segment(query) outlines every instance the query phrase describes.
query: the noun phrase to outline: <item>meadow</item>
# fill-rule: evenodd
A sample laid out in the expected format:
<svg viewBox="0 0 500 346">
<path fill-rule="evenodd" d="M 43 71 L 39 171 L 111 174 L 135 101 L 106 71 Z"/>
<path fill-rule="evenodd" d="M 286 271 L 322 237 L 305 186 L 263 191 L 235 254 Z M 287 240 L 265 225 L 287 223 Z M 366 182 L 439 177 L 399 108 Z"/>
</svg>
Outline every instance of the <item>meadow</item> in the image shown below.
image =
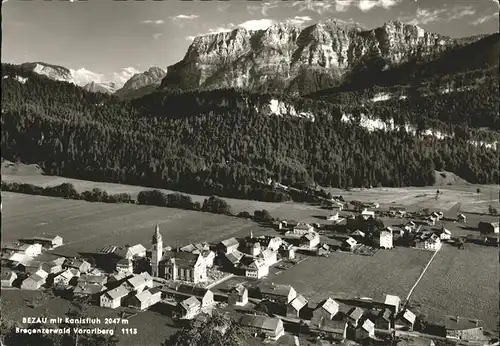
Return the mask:
<svg viewBox="0 0 500 346">
<path fill-rule="evenodd" d="M 95 203 L 83 201 L 3 192 L 2 197 L 3 202 L 2 223 L 2 244 L 24 237 L 38 236 L 41 232 L 58 234 L 63 237 L 66 245 L 62 248 L 77 251 L 92 251 L 109 244 L 118 245 L 135 244 L 140 243 L 149 248 L 155 225 L 159 224 L 165 246 L 182 246 L 192 242 L 215 242 L 235 236 L 246 236 L 252 231 L 256 236 L 274 231 L 262 228 L 255 222 L 239 218 L 215 214 L 169 208 L 123 204 L 115 204 Z"/>
<path fill-rule="evenodd" d="M 332 253 L 327 257 L 311 257 L 278 275 L 269 276 L 267 280 L 279 284 L 289 284 L 306 297 L 315 301 L 319 301 L 331 295 L 346 294 L 350 296 L 367 297 L 375 299 L 382 299 L 385 294 L 399 295 L 403 300 L 419 276 L 433 253 L 412 249 L 397 248 L 390 250 L 379 250 L 372 256 L 366 256 L 337 252 Z"/>
<path fill-rule="evenodd" d="M 428 315 L 429 320 L 435 323 L 442 323 L 445 314 L 454 315 L 484 320 L 486 328 L 497 331 L 499 316 L 498 302 L 500 298 L 498 289 L 499 267 L 499 257 L 498 248 L 471 244 L 467 244 L 465 250 L 460 250 L 453 246 L 445 244 L 435 258 L 415 290 L 410 300 L 411 305 L 416 307 L 417 311 Z"/>
</svg>

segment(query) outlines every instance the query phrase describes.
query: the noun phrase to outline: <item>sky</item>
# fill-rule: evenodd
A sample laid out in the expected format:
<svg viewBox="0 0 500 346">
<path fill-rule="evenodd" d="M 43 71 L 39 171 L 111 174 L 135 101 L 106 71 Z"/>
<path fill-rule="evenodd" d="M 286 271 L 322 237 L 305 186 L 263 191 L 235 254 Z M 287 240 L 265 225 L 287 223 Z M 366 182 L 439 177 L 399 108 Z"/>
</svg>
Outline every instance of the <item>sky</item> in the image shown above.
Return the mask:
<svg viewBox="0 0 500 346">
<path fill-rule="evenodd" d="M 418 25 L 426 30 L 453 37 L 462 37 L 485 33 L 499 32 L 499 0 L 282 0 L 265 0 L 261 1 L 243 0 L 216 1 L 148 0 L 139 1 L 93 0 L 30 0 L 2 0 L 2 62 L 15 63 L 40 61 L 73 69 L 81 78 L 99 82 L 114 81 L 121 84 L 135 73 L 157 66 L 164 69 L 182 59 L 194 37 L 241 27 L 248 29 L 265 29 L 274 23 L 286 21 L 295 25 L 306 26 L 330 18 L 350 22 L 356 22 L 368 29 L 375 28 L 390 20 L 399 20 Z"/>
</svg>

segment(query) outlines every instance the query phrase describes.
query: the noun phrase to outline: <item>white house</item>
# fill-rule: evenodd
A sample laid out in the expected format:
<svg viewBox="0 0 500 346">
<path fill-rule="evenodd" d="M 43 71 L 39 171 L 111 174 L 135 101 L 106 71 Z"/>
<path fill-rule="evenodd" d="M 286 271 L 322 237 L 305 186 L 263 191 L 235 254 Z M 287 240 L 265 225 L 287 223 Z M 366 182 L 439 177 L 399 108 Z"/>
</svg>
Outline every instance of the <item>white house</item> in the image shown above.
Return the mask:
<svg viewBox="0 0 500 346">
<path fill-rule="evenodd" d="M 74 276 L 72 272 L 71 271 L 67 269 L 56 276 L 54 277 L 53 282 L 54 286 L 68 286 L 71 280 Z"/>
<path fill-rule="evenodd" d="M 153 288 L 141 292 L 130 298 L 129 306 L 135 308 L 139 310 L 144 310 L 161 301 L 161 290 Z"/>
<path fill-rule="evenodd" d="M 28 256 L 33 257 L 38 255 L 42 253 L 42 245 L 37 243 L 38 244 L 10 244 L 6 246 L 5 245 L 5 250 L 12 251 Z"/>
<path fill-rule="evenodd" d="M 1 287 L 3 288 L 8 287 L 12 287 L 13 282 L 16 280 L 17 276 L 14 272 L 6 268 L 2 268 L 1 273 Z"/>
<path fill-rule="evenodd" d="M 32 290 L 36 290 L 40 288 L 46 281 L 46 279 L 48 275 L 45 271 L 41 270 L 38 270 L 38 271 L 31 275 L 21 283 L 21 289 Z"/>
<path fill-rule="evenodd" d="M 368 220 L 370 218 L 375 218 L 375 212 L 373 211 L 369 211 L 366 209 L 364 209 L 363 211 L 362 209 L 361 216 L 364 220 Z"/>
<path fill-rule="evenodd" d="M 245 272 L 245 276 L 248 277 L 259 279 L 263 277 L 268 275 L 269 271 L 269 267 L 265 260 L 261 258 L 254 260 L 248 267 L 247 267 Z"/>
<path fill-rule="evenodd" d="M 101 307 L 105 307 L 113 309 L 120 307 L 122 302 L 127 296 L 129 292 L 125 287 L 121 286 L 118 287 L 114 289 L 113 289 L 106 292 L 100 296 L 100 305 Z"/>
<path fill-rule="evenodd" d="M 466 223 L 466 216 L 463 214 L 458 214 L 457 217 L 457 221 L 460 222 Z"/>
<path fill-rule="evenodd" d="M 260 253 L 258 257 L 263 259 L 268 267 L 276 263 L 277 261 L 277 252 L 269 249 L 266 249 Z"/>
<path fill-rule="evenodd" d="M 128 247 L 126 250 L 126 257 L 127 259 L 131 259 L 135 257 L 146 257 L 146 249 L 143 245 L 139 244 L 136 244 L 136 245 Z"/>
<path fill-rule="evenodd" d="M 448 229 L 444 228 L 440 231 L 439 236 L 441 240 L 447 240 L 451 239 L 451 233 Z"/>
</svg>

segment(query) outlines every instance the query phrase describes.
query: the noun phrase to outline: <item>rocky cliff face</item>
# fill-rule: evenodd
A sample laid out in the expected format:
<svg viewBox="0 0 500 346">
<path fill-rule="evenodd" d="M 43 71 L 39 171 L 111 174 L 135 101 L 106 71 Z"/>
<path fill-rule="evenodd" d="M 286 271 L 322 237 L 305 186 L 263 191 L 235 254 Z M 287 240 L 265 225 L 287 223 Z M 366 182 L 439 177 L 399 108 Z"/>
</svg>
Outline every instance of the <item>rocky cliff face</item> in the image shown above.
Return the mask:
<svg viewBox="0 0 500 346">
<path fill-rule="evenodd" d="M 116 95 L 123 98 L 130 98 L 139 97 L 153 91 L 160 85 L 162 80 L 166 75 L 165 71 L 157 67 L 151 67 L 150 69 L 142 73 L 138 73 L 133 76 L 125 83 L 123 87 L 116 91 Z"/>
<path fill-rule="evenodd" d="M 69 82 L 74 83 L 72 74 L 70 70 L 62 66 L 52 65 L 40 62 L 30 62 L 21 64 L 21 68 L 30 71 L 34 72 L 38 74 L 43 75 L 53 80 Z"/>
<path fill-rule="evenodd" d="M 168 68 L 168 72 L 161 85 L 165 88 L 178 88 L 183 89 L 221 87 L 238 87 L 251 90 L 279 90 L 284 88 L 302 93 L 311 92 L 339 84 L 347 74 L 361 64 L 370 64 L 370 68 L 387 69 L 414 58 L 422 58 L 438 54 L 454 44 L 452 39 L 433 33 L 426 32 L 418 26 L 410 25 L 395 21 L 385 23 L 382 27 L 370 30 L 366 30 L 356 25 L 345 25 L 331 19 L 308 27 L 302 28 L 282 23 L 271 26 L 266 30 L 250 31 L 240 28 L 233 31 L 198 37 L 192 43 L 182 61 Z"/>
<path fill-rule="evenodd" d="M 110 94 L 114 93 L 116 91 L 116 87 L 115 83 L 109 82 L 111 83 L 101 83 L 91 82 L 82 87 L 84 88 L 84 89 L 91 92 L 96 92 Z"/>
</svg>

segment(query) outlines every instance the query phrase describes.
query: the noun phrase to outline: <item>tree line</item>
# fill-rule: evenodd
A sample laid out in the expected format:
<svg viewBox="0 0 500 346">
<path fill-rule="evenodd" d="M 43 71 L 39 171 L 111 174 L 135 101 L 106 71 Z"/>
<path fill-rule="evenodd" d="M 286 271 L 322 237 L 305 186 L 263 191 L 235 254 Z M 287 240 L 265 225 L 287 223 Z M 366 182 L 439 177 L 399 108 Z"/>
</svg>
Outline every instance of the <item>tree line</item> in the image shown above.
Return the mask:
<svg viewBox="0 0 500 346">
<path fill-rule="evenodd" d="M 483 184 L 497 182 L 499 175 L 497 150 L 469 143 L 472 130 L 482 132 L 463 124 L 464 135 L 443 139 L 418 137 L 404 132 L 369 131 L 340 121 L 344 110 L 355 105 L 355 100 L 339 105 L 331 102 L 301 99 L 289 99 L 299 110 L 315 114 L 315 121 L 289 116 L 266 115 L 259 110 L 259 105 L 268 102 L 274 95 L 257 95 L 231 90 L 179 93 L 154 93 L 132 101 L 121 101 L 112 96 L 87 92 L 78 87 L 17 70 L 15 66 L 2 64 L 2 75 L 23 75 L 29 79 L 24 84 L 9 78 L 2 78 L 2 156 L 10 160 L 40 164 L 46 174 L 89 180 L 139 185 L 151 188 L 164 188 L 190 193 L 276 202 L 296 199 L 292 193 L 260 182 L 272 179 L 285 185 L 304 184 L 346 188 L 358 186 L 431 186 L 435 180 L 435 170 L 446 170 L 456 173 L 469 182 Z M 476 106 L 467 109 L 487 108 L 492 99 L 487 92 L 477 97 Z M 386 105 L 384 113 L 402 121 L 401 107 Z M 444 113 L 452 101 L 435 105 Z"/>
</svg>

